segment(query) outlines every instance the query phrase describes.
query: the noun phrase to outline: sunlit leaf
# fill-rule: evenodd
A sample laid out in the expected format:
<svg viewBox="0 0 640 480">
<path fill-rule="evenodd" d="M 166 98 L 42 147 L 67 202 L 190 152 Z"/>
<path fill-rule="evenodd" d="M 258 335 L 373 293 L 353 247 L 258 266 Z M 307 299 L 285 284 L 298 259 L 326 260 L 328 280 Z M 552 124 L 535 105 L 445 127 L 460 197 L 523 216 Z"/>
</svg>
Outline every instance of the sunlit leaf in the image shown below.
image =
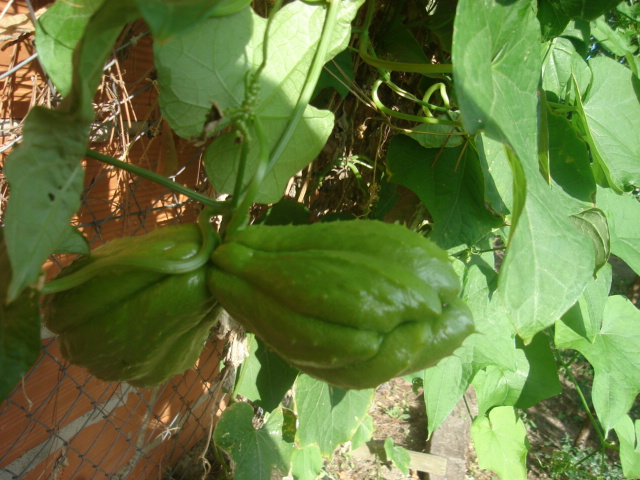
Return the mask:
<svg viewBox="0 0 640 480">
<path fill-rule="evenodd" d="M 263 343 L 253 335 L 248 333 L 248 350 L 249 356 L 243 362 L 239 370 L 235 385 L 234 392 L 254 402 L 266 411 L 272 411 L 279 405 L 287 391 L 292 387 L 298 372 L 271 350 L 267 349 Z"/>
<path fill-rule="evenodd" d="M 45 260 L 67 239 L 70 220 L 79 207 L 84 173 L 80 163 L 88 143 L 90 125 L 93 118 L 93 96 L 102 76 L 104 63 L 124 24 L 136 18 L 138 13 L 129 0 L 111 0 L 100 7 L 90 19 L 86 30 L 92 33 L 84 37 L 79 43 L 74 56 L 74 76 L 70 91 L 55 111 L 40 107 L 33 108 L 25 121 L 23 132 L 23 142 L 7 159 L 4 172 L 11 188 L 11 195 L 7 205 L 4 221 L 7 248 L 13 271 L 13 276 L 8 293 L 9 300 L 14 300 L 25 287 L 35 282 Z"/>
<path fill-rule="evenodd" d="M 254 411 L 250 405 L 243 402 L 238 402 L 225 409 L 218 421 L 214 434 L 214 440 L 217 446 L 230 455 L 235 480 L 269 480 L 286 476 L 288 472 L 293 452 L 293 444 L 283 439 L 283 414 L 279 408 L 267 415 L 264 425 L 257 430 L 253 424 Z"/>
<path fill-rule="evenodd" d="M 633 185 L 640 185 L 640 138 L 636 133 L 640 128 L 640 103 L 637 92 L 640 87 L 640 81 L 629 69 L 612 59 L 600 56 L 589 60 L 589 65 L 593 73 L 593 80 L 586 96 L 576 103 L 580 117 L 587 128 L 585 132 L 593 157 L 605 174 L 610 186 L 619 190 L 624 190 Z"/>
<path fill-rule="evenodd" d="M 384 442 L 384 449 L 387 460 L 392 462 L 404 475 L 408 475 L 409 473 L 410 456 L 407 450 L 401 446 L 395 445 L 393 439 L 389 437 L 387 437 Z"/>
<path fill-rule="evenodd" d="M 315 480 L 321 471 L 325 461 L 320 453 L 320 448 L 316 445 L 310 445 L 300 449 L 295 449 L 292 458 L 292 473 L 295 480 Z"/>
<path fill-rule="evenodd" d="M 471 429 L 472 438 L 478 457 L 478 462 L 481 467 L 493 470 L 503 479 L 516 480 L 527 480 L 526 458 L 529 445 L 524 424 L 512 407 L 498 407 L 491 410 L 488 416 L 479 417 L 474 420 Z"/>
<path fill-rule="evenodd" d="M 606 432 L 615 427 L 630 409 L 640 390 L 640 358 L 637 353 L 640 349 L 640 311 L 627 298 L 619 296 L 611 296 L 605 306 L 602 328 L 593 343 L 560 322 L 556 326 L 555 340 L 558 347 L 575 349 L 584 355 L 593 366 L 595 372 L 592 393 L 593 402 L 599 421 Z"/>
<path fill-rule="evenodd" d="M 570 213 L 554 197 L 554 192 L 545 182 L 539 172 L 538 155 L 538 88 L 542 63 L 539 46 L 540 31 L 529 1 L 497 2 L 488 0 L 474 1 L 459 1 L 453 49 L 454 74 L 463 122 L 470 134 L 484 129 L 486 136 L 511 146 L 507 153 L 513 174 L 514 200 L 511 231 L 508 248 L 500 274 L 499 291 L 505 306 L 520 336 L 527 342 L 538 332 L 551 324 L 579 298 L 593 271 L 594 255 L 590 240 L 576 230 L 569 220 Z M 514 28 L 519 35 L 513 35 Z"/>
<path fill-rule="evenodd" d="M 256 71 L 262 61 L 262 47 L 266 21 L 247 8 L 233 16 L 209 19 L 184 33 L 154 47 L 161 95 L 160 100 L 163 113 L 175 131 L 185 138 L 201 137 L 213 103 L 224 112 L 222 123 L 228 122 L 228 116 L 242 105 L 245 95 L 245 81 L 247 73 Z M 261 147 L 269 154 L 288 122 L 303 86 L 304 80 L 320 38 L 324 23 L 325 7 L 293 1 L 274 16 L 269 43 L 272 47 L 265 69 L 261 72 L 257 105 L 251 112 L 257 116 L 264 130 L 267 143 Z M 255 201 L 265 203 L 271 203 L 281 198 L 289 178 L 309 163 L 319 152 L 333 128 L 333 113 L 308 106 L 303 116 L 270 176 L 263 183 Z M 235 185 L 241 145 L 234 134 L 226 134 L 215 140 L 206 150 L 205 165 L 210 180 L 218 192 L 232 193 Z M 342 1 L 339 20 L 334 30 L 327 61 L 345 48 L 351 31 L 351 22 L 363 0 Z M 247 182 L 259 166 L 260 147 L 255 129 L 251 127 L 247 170 L 243 182 Z M 279 56 L 278 51 L 288 53 Z"/>
<path fill-rule="evenodd" d="M 62 96 L 66 96 L 71 88 L 73 68 L 72 60 L 74 51 L 83 34 L 90 17 L 102 4 L 105 0 L 74 0 L 73 2 L 57 1 L 39 18 L 36 24 L 36 48 L 39 60 L 49 77 Z"/>
<path fill-rule="evenodd" d="M 347 391 L 334 387 L 305 375 L 299 375 L 295 385 L 294 396 L 295 406 L 299 421 L 299 426 L 297 434 L 297 443 L 303 447 L 315 444 L 319 445 L 321 454 L 326 457 L 331 455 L 339 444 L 349 441 L 353 437 L 367 413 L 373 396 L 373 390 L 351 390 Z"/>
<path fill-rule="evenodd" d="M 611 252 L 624 260 L 636 273 L 640 276 L 640 202 L 632 195 L 618 195 L 610 189 L 599 188 L 597 195 L 597 205 L 605 212 L 608 222 L 611 240 Z"/>
<path fill-rule="evenodd" d="M 640 420 L 633 420 L 626 414 L 616 426 L 615 430 L 620 442 L 620 460 L 625 478 L 635 478 L 640 477 L 640 450 L 639 446 L 640 440 Z"/>
<path fill-rule="evenodd" d="M 456 350 L 453 355 L 440 361 L 437 366 L 426 369 L 423 373 L 423 387 L 428 423 L 429 436 L 442 424 L 465 393 L 476 373 L 487 367 L 496 368 L 503 372 L 516 372 L 518 368 L 515 340 L 515 328 L 510 322 L 502 305 L 497 292 L 497 274 L 493 267 L 493 253 L 487 253 L 480 255 L 475 255 L 463 271 L 462 276 L 463 289 L 461 295 L 473 313 L 474 321 L 478 333 L 467 338 L 461 347 Z"/>
<path fill-rule="evenodd" d="M 562 317 L 562 321 L 577 334 L 592 342 L 599 332 L 602 325 L 605 305 L 608 298 L 611 286 L 612 274 L 612 269 L 610 264 L 606 264 L 603 268 L 598 271 L 597 276 L 589 282 L 583 294 L 577 303 L 566 312 Z"/>
</svg>

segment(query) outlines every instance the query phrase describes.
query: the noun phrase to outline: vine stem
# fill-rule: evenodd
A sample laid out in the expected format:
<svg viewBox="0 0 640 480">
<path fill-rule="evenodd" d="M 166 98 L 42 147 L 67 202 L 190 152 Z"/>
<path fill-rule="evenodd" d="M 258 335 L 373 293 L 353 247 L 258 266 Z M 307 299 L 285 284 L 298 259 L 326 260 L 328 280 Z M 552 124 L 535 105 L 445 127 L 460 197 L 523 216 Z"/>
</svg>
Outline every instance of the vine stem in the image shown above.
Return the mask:
<svg viewBox="0 0 640 480">
<path fill-rule="evenodd" d="M 41 291 L 43 295 L 56 293 L 71 289 L 83 284 L 104 272 L 114 268 L 135 268 L 170 275 L 181 274 L 191 272 L 203 266 L 209 261 L 211 254 L 219 243 L 219 238 L 210 224 L 210 218 L 214 215 L 211 207 L 206 207 L 200 212 L 197 222 L 201 232 L 202 242 L 199 250 L 187 258 L 177 259 L 170 259 L 158 257 L 147 257 L 136 254 L 128 255 L 126 251 L 120 255 L 101 258 L 68 275 L 54 280 L 45 284 Z"/>
<path fill-rule="evenodd" d="M 288 144 L 310 101 L 323 68 L 340 10 L 341 4 L 341 0 L 330 0 L 328 9 L 323 28 L 322 34 L 310 68 L 305 80 L 304 85 L 294 109 L 285 129 L 279 138 L 270 155 L 265 174 L 266 175 L 270 172 Z"/>
<path fill-rule="evenodd" d="M 280 9 L 282 5 L 283 0 L 275 0 L 268 17 L 263 40 L 262 51 L 262 60 L 258 68 L 254 73 L 248 72 L 245 78 L 245 102 L 247 102 L 247 96 L 250 90 L 254 90 L 259 81 L 260 76 L 267 65 L 270 32 L 275 16 Z M 239 165 L 234 189 L 231 202 L 231 211 L 235 212 L 242 197 L 244 178 L 249 151 L 249 144 L 251 140 L 246 123 L 241 126 L 237 125 L 236 128 L 240 131 L 242 144 Z"/>
<path fill-rule="evenodd" d="M 603 433 L 598 423 L 595 419 L 593 415 L 586 399 L 579 385 L 577 380 L 571 371 L 571 369 L 560 359 L 559 359 L 562 366 L 569 377 L 571 381 L 574 385 L 585 410 L 595 430 L 602 445 L 608 445 Z"/>
<path fill-rule="evenodd" d="M 359 54 L 364 62 L 374 67 L 388 71 L 400 71 L 414 73 L 420 73 L 424 75 L 440 78 L 445 74 L 449 74 L 453 73 L 453 64 L 408 63 L 387 61 L 376 57 L 368 53 L 370 42 L 368 31 L 372 20 L 375 2 L 370 2 L 365 23 L 360 37 Z"/>
<path fill-rule="evenodd" d="M 295 106 L 285 128 L 268 156 L 264 150 L 267 142 L 258 117 L 254 121 L 259 144 L 261 149 L 259 167 L 246 189 L 237 209 L 230 220 L 227 229 L 227 234 L 232 234 L 245 226 L 248 215 L 248 210 L 256 196 L 262 182 L 276 164 L 292 137 L 310 101 L 323 68 L 340 10 L 342 0 L 330 0 L 320 40 L 302 89 Z"/>
<path fill-rule="evenodd" d="M 430 116 L 424 117 L 407 114 L 391 110 L 382 103 L 378 95 L 378 88 L 384 83 L 382 79 L 379 79 L 374 82 L 372 89 L 372 99 L 377 108 L 382 112 L 393 117 L 414 122 L 444 125 L 461 126 L 461 122 L 439 119 Z"/>
<path fill-rule="evenodd" d="M 228 211 L 228 203 L 216 201 L 204 195 L 198 193 L 165 177 L 148 170 L 100 153 L 90 149 L 86 149 L 85 155 L 90 158 L 94 159 L 129 172 L 138 176 L 154 182 L 201 203 L 206 206 L 212 208 L 214 216 L 224 214 Z"/>
</svg>

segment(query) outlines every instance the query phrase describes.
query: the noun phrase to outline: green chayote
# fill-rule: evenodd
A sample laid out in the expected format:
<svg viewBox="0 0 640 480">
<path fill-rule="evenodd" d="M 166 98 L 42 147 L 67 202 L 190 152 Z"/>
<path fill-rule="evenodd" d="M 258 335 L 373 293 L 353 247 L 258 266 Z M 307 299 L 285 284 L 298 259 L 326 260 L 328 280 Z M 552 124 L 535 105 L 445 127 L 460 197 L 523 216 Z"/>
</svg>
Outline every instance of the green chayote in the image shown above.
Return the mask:
<svg viewBox="0 0 640 480">
<path fill-rule="evenodd" d="M 370 388 L 395 377 L 429 367 L 451 354 L 474 329 L 470 311 L 458 297 L 460 285 L 446 253 L 430 241 L 404 227 L 373 221 L 360 220 L 295 226 L 250 226 L 227 239 L 213 253 L 208 279 L 212 293 L 229 313 L 291 364 L 310 375 L 344 388 Z"/>
<path fill-rule="evenodd" d="M 210 329 L 217 319 L 214 313 L 216 303 L 207 286 L 207 262 L 184 273 L 167 273 L 172 268 L 185 264 L 202 253 L 203 241 L 201 231 L 194 223 L 160 228 L 146 235 L 114 240 L 92 251 L 91 256 L 78 260 L 62 271 L 56 282 L 63 286 L 66 279 L 79 279 L 73 287 L 48 295 L 45 299 L 45 327 L 57 334 L 62 355 L 72 363 L 83 366 L 100 379 L 114 381 L 126 381 L 133 385 L 145 387 L 157 385 L 193 366 L 202 351 Z"/>
</svg>

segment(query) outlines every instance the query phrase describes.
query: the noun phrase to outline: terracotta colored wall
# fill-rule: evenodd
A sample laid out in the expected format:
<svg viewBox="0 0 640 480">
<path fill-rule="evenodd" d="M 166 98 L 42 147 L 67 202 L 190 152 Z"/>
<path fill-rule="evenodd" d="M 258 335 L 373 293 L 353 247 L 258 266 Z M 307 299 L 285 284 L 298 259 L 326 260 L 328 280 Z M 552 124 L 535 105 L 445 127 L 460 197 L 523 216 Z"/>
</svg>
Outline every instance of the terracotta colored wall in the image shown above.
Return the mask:
<svg viewBox="0 0 640 480">
<path fill-rule="evenodd" d="M 120 475 L 114 478 L 158 478 L 208 433 L 212 420 L 221 410 L 221 396 L 216 381 L 222 346 L 216 339 L 210 342 L 195 368 L 156 389 L 139 390 L 124 384 L 102 382 L 62 360 L 55 339 L 43 330 L 42 354 L 37 363 L 6 401 L 0 403 L 0 478 L 40 479 L 49 478 L 78 480 Z M 157 103 L 157 92 L 154 84 L 151 39 L 142 35 L 138 40 L 125 49 L 116 64 L 106 71 L 104 81 L 96 97 L 98 122 L 109 121 L 99 140 L 90 147 L 118 157 L 140 132 L 127 157 L 128 161 L 165 174 L 177 174 L 176 181 L 194 189 L 202 180 L 197 152 L 190 144 L 173 136 L 163 125 Z M 95 247 L 113 238 L 144 233 L 164 224 L 194 221 L 197 207 L 187 199 L 152 183 L 112 169 L 93 160 L 86 160 L 85 191 L 81 210 L 73 221 Z M 19 124 L 34 104 L 49 104 L 50 94 L 45 77 L 36 59 L 0 81 L 1 147 L 10 145 L 19 133 Z M 17 16 L 29 12 L 22 0 L 11 4 L 0 23 L 0 75 L 34 54 L 32 24 L 15 25 Z M 59 264 L 51 262 L 44 266 L 49 278 L 72 258 L 58 258 Z M 145 24 L 136 24 L 123 38 L 123 44 L 145 32 Z M 6 183 L 0 172 L 0 209 L 7 192 Z M 6 158 L 10 148 L 0 154 L 0 167 Z M 32 1 L 35 10 L 48 3 Z M 0 13 L 9 2 L 1 0 Z"/>
</svg>

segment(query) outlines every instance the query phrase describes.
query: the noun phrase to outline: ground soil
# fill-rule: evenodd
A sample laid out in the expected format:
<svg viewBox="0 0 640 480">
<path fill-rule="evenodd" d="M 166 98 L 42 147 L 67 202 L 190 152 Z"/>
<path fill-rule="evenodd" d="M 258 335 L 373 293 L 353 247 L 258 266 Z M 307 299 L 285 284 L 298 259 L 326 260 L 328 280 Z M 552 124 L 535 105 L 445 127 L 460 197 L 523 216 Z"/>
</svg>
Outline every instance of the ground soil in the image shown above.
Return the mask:
<svg viewBox="0 0 640 480">
<path fill-rule="evenodd" d="M 369 413 L 373 418 L 375 428 L 371 445 L 381 445 L 386 438 L 392 438 L 395 444 L 412 451 L 421 452 L 426 452 L 426 431 L 427 424 L 426 411 L 421 388 L 414 391 L 411 384 L 401 378 L 397 378 L 378 387 L 375 394 Z M 418 472 L 410 471 L 409 475 L 405 475 L 383 458 L 365 459 L 352 456 L 347 451 L 334 456 L 331 462 L 326 465 L 323 480 L 383 480 L 420 479 L 427 478 Z"/>
</svg>

